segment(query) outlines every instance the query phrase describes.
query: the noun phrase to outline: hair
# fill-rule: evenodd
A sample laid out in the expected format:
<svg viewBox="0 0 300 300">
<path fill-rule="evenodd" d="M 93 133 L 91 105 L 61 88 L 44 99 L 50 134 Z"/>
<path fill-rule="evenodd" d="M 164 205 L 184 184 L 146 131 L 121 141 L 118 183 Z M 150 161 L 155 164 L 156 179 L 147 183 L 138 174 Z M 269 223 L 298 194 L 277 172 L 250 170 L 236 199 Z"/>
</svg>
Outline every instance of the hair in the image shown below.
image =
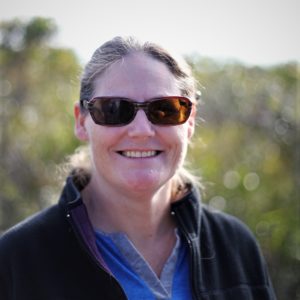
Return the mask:
<svg viewBox="0 0 300 300">
<path fill-rule="evenodd" d="M 182 95 L 187 97 L 194 101 L 196 98 L 196 85 L 195 80 L 191 73 L 191 70 L 187 63 L 180 57 L 175 58 L 175 55 L 172 55 L 166 50 L 159 45 L 151 42 L 142 42 L 134 37 L 129 37 L 116 37 L 100 46 L 94 53 L 91 59 L 87 64 L 82 74 L 80 92 L 80 100 L 88 100 L 92 98 L 94 89 L 93 84 L 95 79 L 105 72 L 109 67 L 126 56 L 133 53 L 144 53 L 166 65 L 170 71 L 174 75 Z M 82 106 L 81 110 L 85 110 Z"/>
<path fill-rule="evenodd" d="M 80 91 L 80 107 L 81 113 L 87 113 L 87 111 L 82 105 L 82 100 L 90 100 L 93 96 L 95 79 L 100 76 L 111 66 L 118 61 L 123 59 L 130 54 L 137 53 L 144 53 L 166 65 L 175 78 L 182 96 L 188 97 L 192 102 L 196 103 L 197 97 L 196 81 L 192 75 L 191 69 L 182 57 L 176 57 L 159 45 L 151 42 L 142 42 L 134 37 L 122 37 L 118 36 L 108 41 L 98 48 L 93 54 L 90 60 L 86 65 L 82 73 Z M 82 185 L 86 184 L 90 166 L 90 160 L 88 152 L 83 146 L 75 154 L 70 157 L 69 161 L 73 174 L 77 174 L 77 183 Z M 172 179 L 174 183 L 174 191 L 179 192 L 186 186 L 192 184 L 200 185 L 200 180 L 183 166 L 178 170 Z"/>
</svg>

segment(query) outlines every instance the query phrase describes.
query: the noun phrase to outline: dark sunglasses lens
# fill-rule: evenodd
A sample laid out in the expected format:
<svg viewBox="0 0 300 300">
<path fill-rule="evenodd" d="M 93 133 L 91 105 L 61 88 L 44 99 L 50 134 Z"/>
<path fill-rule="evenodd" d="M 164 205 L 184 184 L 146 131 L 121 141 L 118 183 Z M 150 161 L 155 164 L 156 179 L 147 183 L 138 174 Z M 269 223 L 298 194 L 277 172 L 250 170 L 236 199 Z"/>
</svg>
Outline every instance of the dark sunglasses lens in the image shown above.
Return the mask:
<svg viewBox="0 0 300 300">
<path fill-rule="evenodd" d="M 186 122 L 189 117 L 191 110 L 191 103 L 188 99 L 177 97 L 173 97 L 175 98 L 170 98 L 162 99 L 154 101 L 149 104 L 148 113 L 150 121 L 155 124 L 166 125 L 178 125 Z"/>
<path fill-rule="evenodd" d="M 134 115 L 134 106 L 130 102 L 120 98 L 104 98 L 98 99 L 96 98 L 90 110 L 91 115 L 96 123 L 102 125 L 115 125 L 115 126 L 127 124 L 131 121 Z"/>
</svg>

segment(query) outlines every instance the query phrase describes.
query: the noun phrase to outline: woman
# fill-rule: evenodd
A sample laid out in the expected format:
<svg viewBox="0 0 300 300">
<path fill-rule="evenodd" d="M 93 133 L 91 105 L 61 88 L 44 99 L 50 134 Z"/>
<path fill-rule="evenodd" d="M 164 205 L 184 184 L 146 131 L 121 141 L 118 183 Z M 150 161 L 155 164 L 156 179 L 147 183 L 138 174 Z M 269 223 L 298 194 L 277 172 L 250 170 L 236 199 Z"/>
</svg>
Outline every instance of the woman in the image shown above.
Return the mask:
<svg viewBox="0 0 300 300">
<path fill-rule="evenodd" d="M 139 42 L 133 38 L 123 38 L 117 37 L 98 48 L 84 70 L 81 83 L 80 100 L 75 106 L 75 134 L 80 140 L 89 143 L 90 164 L 88 168 L 76 167 L 68 178 L 58 204 L 16 226 L 3 236 L 0 243 L 0 299 L 90 299 L 185 299 L 231 299 L 275 299 L 263 259 L 256 243 L 249 231 L 239 221 L 225 214 L 210 212 L 201 204 L 196 181 L 183 167 L 189 142 L 194 132 L 196 111 L 195 82 L 188 67 L 156 44 Z"/>
</svg>

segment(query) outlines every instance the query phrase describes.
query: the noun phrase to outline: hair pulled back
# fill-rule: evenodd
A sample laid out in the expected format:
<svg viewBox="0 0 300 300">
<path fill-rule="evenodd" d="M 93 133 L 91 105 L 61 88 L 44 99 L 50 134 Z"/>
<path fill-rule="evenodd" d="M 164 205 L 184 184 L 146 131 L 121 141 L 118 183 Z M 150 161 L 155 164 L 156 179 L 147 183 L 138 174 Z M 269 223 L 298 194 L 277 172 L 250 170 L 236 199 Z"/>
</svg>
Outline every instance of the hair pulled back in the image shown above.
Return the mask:
<svg viewBox="0 0 300 300">
<path fill-rule="evenodd" d="M 80 92 L 80 100 L 88 99 L 87 100 L 92 98 L 94 89 L 93 84 L 96 78 L 105 72 L 106 69 L 129 54 L 137 52 L 144 53 L 166 65 L 175 78 L 182 95 L 188 97 L 194 102 L 196 91 L 196 84 L 191 72 L 190 68 L 183 59 L 177 58 L 173 56 L 166 50 L 159 45 L 151 42 L 142 42 L 133 37 L 116 37 L 111 40 L 106 42 L 95 51 L 91 59 L 87 64 L 82 74 Z"/>
<path fill-rule="evenodd" d="M 177 84 L 182 96 L 188 97 L 191 101 L 196 102 L 196 82 L 192 74 L 191 69 L 187 63 L 180 57 L 176 57 L 159 45 L 151 42 L 142 42 L 134 37 L 122 37 L 118 36 L 108 41 L 95 50 L 91 58 L 84 68 L 81 79 L 80 92 L 80 100 L 88 100 L 93 97 L 94 89 L 94 82 L 111 66 L 118 61 L 122 60 L 128 55 L 134 53 L 143 53 L 161 62 L 166 65 L 175 78 Z M 83 186 L 88 182 L 90 175 L 90 158 L 86 147 L 80 147 L 69 159 L 69 169 L 73 174 L 78 185 Z M 173 178 L 173 188 L 174 194 L 180 192 L 189 185 L 192 184 L 200 186 L 199 179 L 182 165 L 177 171 Z M 80 107 L 82 113 L 87 113 L 84 107 Z"/>
</svg>

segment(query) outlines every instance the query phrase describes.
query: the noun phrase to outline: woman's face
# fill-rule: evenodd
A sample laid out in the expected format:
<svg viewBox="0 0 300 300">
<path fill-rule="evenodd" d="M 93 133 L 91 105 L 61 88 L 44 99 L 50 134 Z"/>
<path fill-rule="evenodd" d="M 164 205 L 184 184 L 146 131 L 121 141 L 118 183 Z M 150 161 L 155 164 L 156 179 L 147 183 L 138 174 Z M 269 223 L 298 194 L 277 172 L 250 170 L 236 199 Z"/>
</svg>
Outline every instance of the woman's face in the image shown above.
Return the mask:
<svg viewBox="0 0 300 300">
<path fill-rule="evenodd" d="M 75 110 L 76 120 L 76 133 L 78 138 L 89 141 L 93 166 L 92 174 L 101 187 L 107 187 L 124 193 L 155 191 L 165 184 L 174 174 L 185 158 L 187 150 L 188 142 L 193 133 L 194 127 L 194 113 L 186 123 L 176 126 L 160 126 L 150 123 L 143 110 L 139 110 L 135 118 L 130 124 L 119 127 L 111 127 L 96 125 L 88 113 L 86 116 L 81 115 L 77 106 Z M 180 91 L 172 74 L 164 64 L 142 53 L 136 53 L 128 56 L 114 64 L 95 80 L 93 96 L 121 96 L 143 102 L 154 97 L 180 95 Z"/>
</svg>

